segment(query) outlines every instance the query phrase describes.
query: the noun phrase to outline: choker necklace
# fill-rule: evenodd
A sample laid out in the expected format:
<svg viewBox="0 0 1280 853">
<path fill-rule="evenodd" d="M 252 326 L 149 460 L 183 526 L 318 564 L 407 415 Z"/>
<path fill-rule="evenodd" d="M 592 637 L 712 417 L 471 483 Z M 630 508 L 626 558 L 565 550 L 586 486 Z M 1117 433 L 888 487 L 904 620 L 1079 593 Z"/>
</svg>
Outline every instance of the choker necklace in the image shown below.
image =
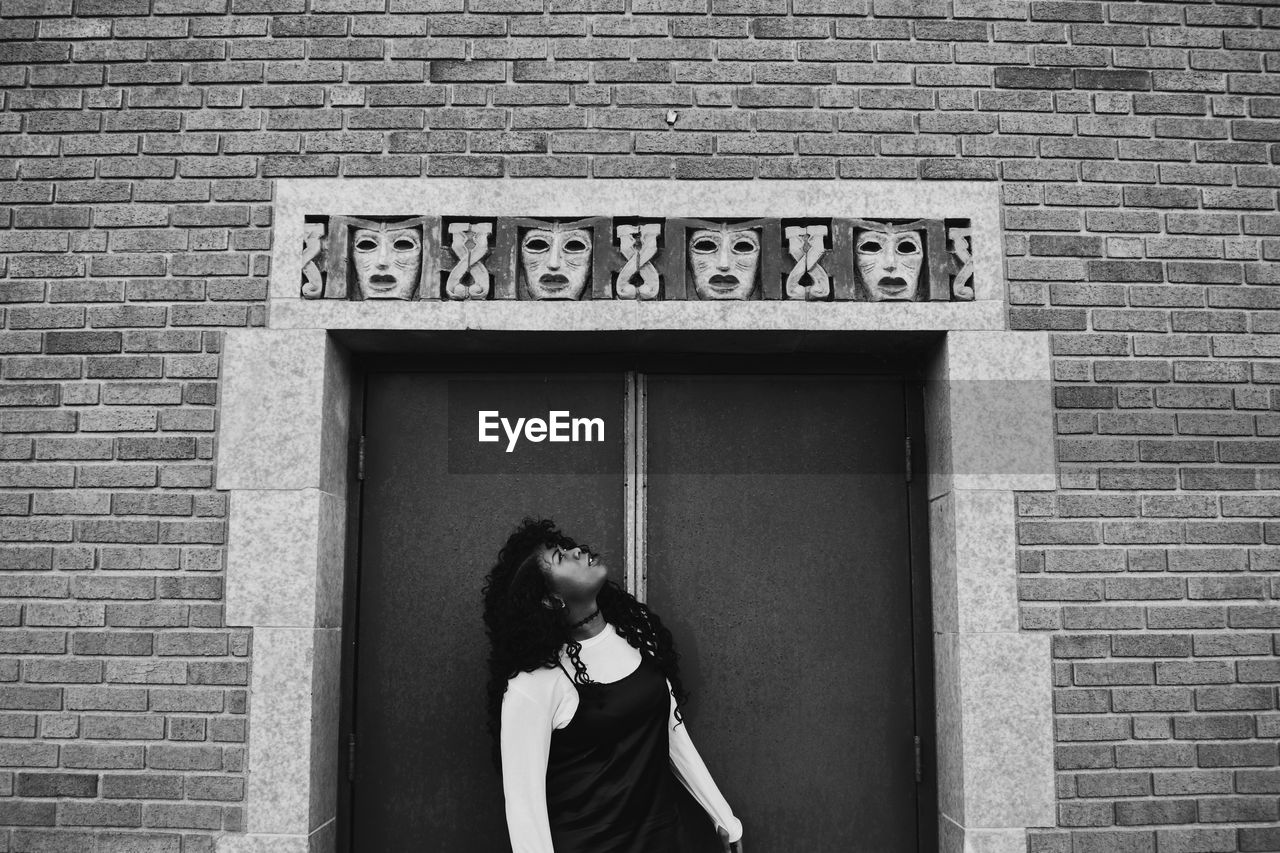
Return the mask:
<svg viewBox="0 0 1280 853">
<path fill-rule="evenodd" d="M 598 606 L 593 612 L 581 620 L 569 626 L 568 630 L 572 631 L 582 627 L 597 617 L 600 613 Z"/>
</svg>

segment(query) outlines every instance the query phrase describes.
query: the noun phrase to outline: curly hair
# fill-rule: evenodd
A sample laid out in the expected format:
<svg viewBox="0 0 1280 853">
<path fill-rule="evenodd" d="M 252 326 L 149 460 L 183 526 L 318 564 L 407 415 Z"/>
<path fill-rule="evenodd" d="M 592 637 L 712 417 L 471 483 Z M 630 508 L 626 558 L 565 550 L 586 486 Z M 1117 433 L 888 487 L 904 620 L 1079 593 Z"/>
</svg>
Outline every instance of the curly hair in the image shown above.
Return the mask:
<svg viewBox="0 0 1280 853">
<path fill-rule="evenodd" d="M 592 683 L 580 658 L 581 644 L 572 638 L 561 612 L 545 608 L 542 603 L 549 591 L 538 562 L 542 546 L 580 547 L 575 541 L 561 533 L 551 519 L 536 520 L 526 517 L 499 551 L 498 560 L 487 575 L 483 588 L 485 629 L 490 642 L 487 712 L 495 766 L 500 768 L 500 728 L 501 708 L 508 681 L 519 673 L 557 665 L 563 648 L 574 667 L 574 681 L 581 684 Z M 628 643 L 658 665 L 671 684 L 677 703 L 676 720 L 683 720 L 680 706 L 688 699 L 679 676 L 678 656 L 669 630 L 648 607 L 611 580 L 606 582 L 596 598 L 602 615 Z"/>
</svg>

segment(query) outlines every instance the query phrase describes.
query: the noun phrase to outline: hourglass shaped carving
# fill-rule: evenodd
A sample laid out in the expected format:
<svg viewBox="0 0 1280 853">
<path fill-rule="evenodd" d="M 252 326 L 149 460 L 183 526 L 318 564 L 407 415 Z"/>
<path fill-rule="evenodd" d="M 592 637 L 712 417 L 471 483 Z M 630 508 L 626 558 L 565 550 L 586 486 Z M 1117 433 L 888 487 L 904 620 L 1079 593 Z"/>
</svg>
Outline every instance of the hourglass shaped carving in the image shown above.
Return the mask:
<svg viewBox="0 0 1280 853">
<path fill-rule="evenodd" d="M 446 286 L 447 295 L 453 300 L 483 299 L 488 297 L 490 286 L 489 272 L 483 262 L 490 250 L 490 238 L 493 229 L 491 223 L 449 223 L 448 230 L 451 236 L 450 249 L 458 260 L 447 277 Z"/>
<path fill-rule="evenodd" d="M 616 228 L 620 250 L 626 262 L 618 274 L 616 290 L 618 298 L 652 300 L 658 295 L 660 280 L 659 274 L 652 263 L 658 251 L 657 242 L 662 227 L 655 222 L 638 225 L 621 225 Z M 638 277 L 642 283 L 637 287 L 634 280 Z"/>
<path fill-rule="evenodd" d="M 829 229 L 822 225 L 786 227 L 785 232 L 789 245 L 788 249 L 795 263 L 786 279 L 786 294 L 788 299 L 813 301 L 827 298 L 830 293 L 830 280 L 826 270 L 819 264 L 826 252 L 824 242 Z M 810 283 L 806 286 L 803 281 L 807 277 Z"/>
<path fill-rule="evenodd" d="M 324 296 L 324 283 L 318 260 L 324 246 L 325 222 L 309 222 L 304 224 L 304 242 L 301 261 L 303 278 L 302 297 L 312 299 Z"/>
<path fill-rule="evenodd" d="M 973 231 L 972 227 L 952 227 L 947 230 L 950 248 L 956 259 L 958 268 L 955 272 L 952 281 L 952 296 L 958 300 L 973 300 L 975 295 L 972 285 L 973 271 L 973 263 L 971 241 Z"/>
</svg>

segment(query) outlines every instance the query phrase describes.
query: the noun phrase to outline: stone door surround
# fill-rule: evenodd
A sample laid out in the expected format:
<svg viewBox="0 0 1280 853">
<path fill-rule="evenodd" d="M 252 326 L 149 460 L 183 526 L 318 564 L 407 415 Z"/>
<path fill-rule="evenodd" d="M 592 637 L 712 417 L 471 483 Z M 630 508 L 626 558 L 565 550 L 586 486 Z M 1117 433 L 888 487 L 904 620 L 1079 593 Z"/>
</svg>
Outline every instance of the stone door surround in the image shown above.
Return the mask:
<svg viewBox="0 0 1280 853">
<path fill-rule="evenodd" d="M 335 849 L 341 627 L 353 368 L 351 354 L 332 334 L 338 330 L 361 330 L 384 351 L 425 330 L 465 351 L 471 331 L 498 332 L 659 330 L 696 340 L 699 330 L 849 332 L 850 347 L 866 332 L 938 334 L 925 388 L 935 660 L 939 845 L 946 853 L 1024 853 L 1027 828 L 1056 824 L 1049 637 L 1018 631 L 1014 492 L 1055 488 L 1048 335 L 1007 330 L 997 184 L 960 182 L 726 181 L 690 182 L 552 179 L 278 180 L 267 329 L 228 331 L 223 354 L 217 488 L 231 492 L 226 591 L 226 624 L 253 628 L 246 832 L 220 836 L 221 853 L 327 853 Z M 601 300 L 578 302 L 302 299 L 300 289 L 306 216 L 391 216 L 437 210 L 445 202 L 474 216 L 588 216 L 968 219 L 972 224 L 974 300 L 961 302 L 732 302 Z"/>
</svg>

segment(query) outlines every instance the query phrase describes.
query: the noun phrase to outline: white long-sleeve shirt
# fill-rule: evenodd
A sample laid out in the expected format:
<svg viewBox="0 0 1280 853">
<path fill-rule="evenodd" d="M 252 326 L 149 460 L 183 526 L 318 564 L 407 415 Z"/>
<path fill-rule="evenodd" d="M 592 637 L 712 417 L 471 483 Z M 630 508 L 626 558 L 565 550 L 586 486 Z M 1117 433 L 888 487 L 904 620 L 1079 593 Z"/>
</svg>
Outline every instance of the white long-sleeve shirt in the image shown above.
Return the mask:
<svg viewBox="0 0 1280 853">
<path fill-rule="evenodd" d="M 578 707 L 578 692 L 559 667 L 519 673 L 508 682 L 501 713 L 501 747 L 507 823 L 514 853 L 554 853 L 547 810 L 545 788 L 552 730 L 567 727 Z M 690 739 L 687 722 L 676 726 L 676 702 L 672 696 L 668 722 L 670 763 L 676 776 L 717 825 L 727 831 L 731 842 L 742 837 L 742 825 L 732 812 Z M 607 624 L 599 634 L 582 642 L 579 656 L 593 682 L 611 683 L 627 676 L 641 664 L 641 654 Z M 566 671 L 574 671 L 566 653 L 561 652 Z"/>
</svg>

